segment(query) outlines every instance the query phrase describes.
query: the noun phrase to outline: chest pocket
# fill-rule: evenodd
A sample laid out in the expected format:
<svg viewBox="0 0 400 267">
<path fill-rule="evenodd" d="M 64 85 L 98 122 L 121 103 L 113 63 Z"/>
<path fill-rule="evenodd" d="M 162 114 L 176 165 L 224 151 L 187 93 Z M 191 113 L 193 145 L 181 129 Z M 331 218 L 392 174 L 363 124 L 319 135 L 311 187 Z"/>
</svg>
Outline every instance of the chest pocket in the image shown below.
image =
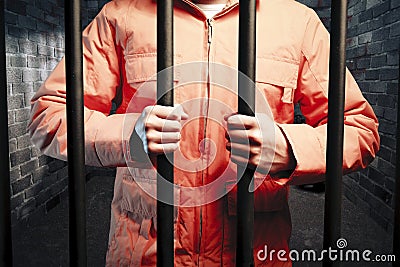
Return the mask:
<svg viewBox="0 0 400 267">
<path fill-rule="evenodd" d="M 256 104 L 256 112 L 262 112 L 267 102 L 269 106 L 276 122 L 281 123 L 292 123 L 294 116 L 294 104 L 295 92 L 297 85 L 298 70 L 299 66 L 296 62 L 286 59 L 272 58 L 267 58 L 257 57 L 256 82 L 257 88 L 261 94 L 262 97 L 257 97 Z"/>
<path fill-rule="evenodd" d="M 157 53 L 144 53 L 142 54 L 129 54 L 125 56 L 125 65 L 126 79 L 133 91 L 131 99 L 127 109 L 128 112 L 141 112 L 146 106 L 153 105 L 157 102 Z M 180 79 L 180 74 L 178 70 L 174 68 L 174 84 L 177 85 Z M 176 65 L 181 63 L 181 59 L 180 55 L 174 55 L 174 64 Z"/>
</svg>

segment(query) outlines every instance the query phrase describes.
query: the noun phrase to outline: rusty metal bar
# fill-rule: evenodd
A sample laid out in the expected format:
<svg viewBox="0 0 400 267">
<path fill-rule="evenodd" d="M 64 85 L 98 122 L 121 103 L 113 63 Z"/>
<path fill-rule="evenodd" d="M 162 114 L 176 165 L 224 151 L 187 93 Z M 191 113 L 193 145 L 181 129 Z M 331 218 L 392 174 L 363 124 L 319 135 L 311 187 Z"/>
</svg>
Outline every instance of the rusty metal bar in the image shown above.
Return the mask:
<svg viewBox="0 0 400 267">
<path fill-rule="evenodd" d="M 174 177 L 173 172 L 173 155 L 164 155 L 157 156 L 157 249 L 157 267 L 174 267 L 174 246 L 173 205 L 174 201 L 173 190 Z M 174 50 L 173 39 L 173 0 L 158 0 L 157 3 L 157 104 L 165 106 L 173 106 L 173 54 Z"/>
<path fill-rule="evenodd" d="M 400 124 L 398 119 L 397 127 L 396 148 L 396 172 L 395 181 L 396 185 L 395 196 L 394 226 L 393 239 L 393 252 L 396 258 L 396 262 L 393 263 L 393 266 L 400 266 Z M 400 118 L 400 110 L 399 106 L 400 92 L 400 79 L 398 85 L 398 89 L 397 114 L 397 118 Z M 400 58 L 399 60 L 399 67 L 400 65 Z M 399 75 L 400 78 L 400 72 Z M 400 54 L 400 49 L 399 52 Z"/>
<path fill-rule="evenodd" d="M 328 112 L 327 146 L 326 159 L 327 164 L 326 169 L 326 183 L 324 225 L 324 250 L 330 247 L 335 248 L 337 240 L 341 237 L 342 184 L 342 179 L 343 173 L 342 169 L 343 161 L 343 145 L 344 123 L 345 77 L 346 65 L 346 42 L 347 20 L 347 0 L 340 0 L 331 2 L 331 24 L 330 47 L 329 75 Z M 335 264 L 329 259 L 325 259 L 323 266 L 332 266 Z"/>
<path fill-rule="evenodd" d="M 87 265 L 86 230 L 86 190 L 85 169 L 84 128 L 83 67 L 83 57 L 81 23 L 81 4 L 80 0 L 65 1 L 65 50 L 66 84 L 67 91 L 66 102 L 67 115 L 68 159 L 69 189 L 69 244 L 70 266 L 76 266 L 83 267 Z"/>
<path fill-rule="evenodd" d="M 10 188 L 9 146 L 8 125 L 8 113 L 7 90 L 6 58 L 5 35 L 4 7 L 4 1 L 0 0 L 0 29 L 1 27 L 0 36 L 0 78 L 1 86 L 0 95 L 0 121 L 3 125 L 0 129 L 0 267 L 12 266 L 12 246 L 11 223 L 11 218 L 10 199 L 11 195 Z"/>
<path fill-rule="evenodd" d="M 239 6 L 239 71 L 245 75 L 250 80 L 244 79 L 239 77 L 238 86 L 238 110 L 239 114 L 251 116 L 255 116 L 255 89 L 256 53 L 256 0 L 242 0 Z M 244 169 L 238 166 L 238 174 L 237 211 L 237 235 L 236 258 L 236 266 L 254 266 L 253 250 L 254 210 L 254 194 L 252 189 L 254 188 L 253 179 L 254 171 L 248 168 Z"/>
</svg>

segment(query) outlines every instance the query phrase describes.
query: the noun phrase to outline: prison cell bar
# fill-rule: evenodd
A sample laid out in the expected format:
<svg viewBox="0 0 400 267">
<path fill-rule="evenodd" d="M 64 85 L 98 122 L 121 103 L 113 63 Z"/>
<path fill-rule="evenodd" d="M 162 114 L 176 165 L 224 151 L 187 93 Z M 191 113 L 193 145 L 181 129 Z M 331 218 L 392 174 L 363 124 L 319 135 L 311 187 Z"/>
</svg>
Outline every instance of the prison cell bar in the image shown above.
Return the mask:
<svg viewBox="0 0 400 267">
<path fill-rule="evenodd" d="M 239 5 L 239 71 L 252 81 L 239 77 L 238 86 L 238 110 L 239 114 L 251 116 L 255 116 L 255 84 L 256 58 L 256 0 L 242 0 Z M 254 266 L 253 249 L 254 207 L 254 195 L 253 190 L 254 186 L 253 181 L 254 170 L 247 168 L 244 169 L 238 166 L 238 171 L 237 210 L 237 232 L 236 263 L 237 266 Z"/>
<path fill-rule="evenodd" d="M 77 266 L 81 267 L 86 266 L 87 262 L 86 237 L 86 196 L 85 161 L 84 138 L 84 125 L 83 120 L 84 116 L 83 105 L 83 76 L 81 18 L 80 0 L 70 0 L 65 2 L 65 50 L 66 84 L 67 134 L 68 168 L 69 181 L 68 185 L 69 195 L 69 240 L 70 266 Z"/>
<path fill-rule="evenodd" d="M 341 237 L 342 183 L 343 170 L 342 172 L 343 158 L 344 112 L 346 59 L 346 41 L 347 19 L 347 0 L 339 0 L 337 1 L 332 1 L 331 8 L 331 24 L 330 47 L 329 73 L 328 114 L 327 137 L 326 166 L 326 185 L 325 202 L 324 225 L 324 239 L 323 244 L 325 250 L 330 247 L 335 248 L 337 240 Z M 324 259 L 324 266 L 332 266 L 333 262 L 328 259 Z"/>
<path fill-rule="evenodd" d="M 399 104 L 400 96 L 400 79 L 398 82 L 398 88 L 397 115 L 398 121 L 397 125 L 396 148 L 396 170 L 395 183 L 396 187 L 395 192 L 395 201 L 394 221 L 393 244 L 393 252 L 397 261 L 393 263 L 393 266 L 400 266 L 400 122 L 399 124 L 400 112 Z M 399 65 L 400 67 L 400 58 L 399 60 Z M 399 72 L 399 76 L 400 78 L 400 74 Z M 399 52 L 400 54 L 400 49 Z M 399 69 L 400 73 L 400 68 Z"/>
<path fill-rule="evenodd" d="M 174 179 L 173 156 L 171 152 L 169 155 L 164 154 L 157 156 L 157 266 L 171 267 L 174 266 L 174 235 L 173 216 L 174 206 L 173 187 Z M 173 36 L 173 0 L 158 0 L 157 3 L 157 104 L 165 106 L 173 106 L 173 74 L 173 55 L 174 51 Z"/>
<path fill-rule="evenodd" d="M 0 121 L 3 125 L 0 130 L 0 267 L 12 266 L 12 248 L 11 225 L 10 194 L 10 173 L 9 166 L 10 162 L 9 157 L 9 152 L 8 119 L 7 86 L 6 63 L 5 31 L 4 9 L 4 1 L 0 0 L 0 54 L 0 78 L 1 82 L 0 89 Z"/>
</svg>

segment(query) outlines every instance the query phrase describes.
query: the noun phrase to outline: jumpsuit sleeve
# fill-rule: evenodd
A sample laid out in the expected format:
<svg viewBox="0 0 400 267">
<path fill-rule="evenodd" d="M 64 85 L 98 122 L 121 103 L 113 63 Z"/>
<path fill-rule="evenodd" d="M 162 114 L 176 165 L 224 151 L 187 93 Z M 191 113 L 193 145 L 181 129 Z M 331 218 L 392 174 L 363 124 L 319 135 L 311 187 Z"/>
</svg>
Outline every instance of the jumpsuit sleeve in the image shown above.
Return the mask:
<svg viewBox="0 0 400 267">
<path fill-rule="evenodd" d="M 95 166 L 126 166 L 123 150 L 124 143 L 123 132 L 134 127 L 124 127 L 125 116 L 134 116 L 122 114 L 109 115 L 114 98 L 120 85 L 120 59 L 121 53 L 115 41 L 116 30 L 107 18 L 107 4 L 83 32 L 83 57 L 84 79 L 84 104 L 85 146 L 85 164 Z M 31 112 L 28 127 L 32 142 L 45 154 L 63 160 L 67 159 L 66 91 L 65 70 L 65 62 L 63 58 L 48 78 L 31 100 Z"/>
<path fill-rule="evenodd" d="M 310 16 L 304 36 L 302 47 L 302 57 L 300 65 L 297 87 L 295 94 L 295 101 L 300 103 L 301 110 L 306 119 L 306 124 L 284 124 L 280 125 L 289 142 L 297 163 L 295 170 L 291 173 L 290 177 L 279 180 L 283 183 L 300 184 L 317 182 L 325 179 L 326 159 L 327 125 L 328 99 L 329 52 L 329 34 L 315 12 L 310 9 Z M 346 69 L 346 86 L 344 114 L 344 136 L 343 169 L 344 173 L 364 168 L 373 160 L 379 148 L 378 122 L 372 108 L 363 96 L 351 73 Z"/>
</svg>

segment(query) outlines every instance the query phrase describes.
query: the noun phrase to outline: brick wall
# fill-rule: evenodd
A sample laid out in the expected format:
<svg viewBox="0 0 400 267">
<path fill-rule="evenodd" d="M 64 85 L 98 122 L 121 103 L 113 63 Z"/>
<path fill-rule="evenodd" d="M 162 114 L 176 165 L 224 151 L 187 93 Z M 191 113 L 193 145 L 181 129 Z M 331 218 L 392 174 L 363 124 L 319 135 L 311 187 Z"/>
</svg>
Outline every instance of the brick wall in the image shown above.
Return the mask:
<svg viewBox="0 0 400 267">
<path fill-rule="evenodd" d="M 379 129 L 381 140 L 381 147 L 377 158 L 367 170 L 345 177 L 345 195 L 378 222 L 384 229 L 391 231 L 393 227 L 393 221 L 395 170 L 395 162 L 397 111 L 397 99 L 399 72 L 400 17 L 400 0 L 365 0 L 363 1 L 350 1 L 349 14 L 348 47 L 347 51 L 348 65 L 363 91 L 364 95 L 371 104 L 379 120 Z"/>
<path fill-rule="evenodd" d="M 41 214 L 47 211 L 59 203 L 61 198 L 65 195 L 67 184 L 67 167 L 65 162 L 55 160 L 40 154 L 38 150 L 30 144 L 30 139 L 26 129 L 30 106 L 30 99 L 54 68 L 64 54 L 64 18 L 63 1 L 57 0 L 38 0 L 34 1 L 22 0 L 7 0 L 5 14 L 6 30 L 7 73 L 8 83 L 9 126 L 11 173 L 11 190 L 12 194 L 11 203 L 13 223 L 27 217 L 34 212 Z M 83 25 L 87 24 L 94 16 L 106 1 L 83 1 L 82 9 Z"/>
<path fill-rule="evenodd" d="M 393 225 L 393 216 L 394 200 L 393 196 L 395 180 L 395 157 L 397 113 L 397 101 L 399 66 L 400 20 L 400 0 L 350 0 L 348 14 L 347 65 L 356 79 L 364 95 L 372 106 L 380 122 L 379 132 L 381 139 L 381 147 L 377 157 L 367 169 L 344 177 L 344 194 L 362 210 L 368 214 L 380 225 L 388 231 L 392 231 Z M 328 27 L 330 13 L 329 9 L 330 1 L 305 1 L 300 1 L 314 8 Z"/>
<path fill-rule="evenodd" d="M 330 9 L 331 1 L 327 0 L 298 0 L 296 1 L 304 4 L 313 9 L 314 9 L 327 29 L 331 28 L 330 27 Z"/>
</svg>

